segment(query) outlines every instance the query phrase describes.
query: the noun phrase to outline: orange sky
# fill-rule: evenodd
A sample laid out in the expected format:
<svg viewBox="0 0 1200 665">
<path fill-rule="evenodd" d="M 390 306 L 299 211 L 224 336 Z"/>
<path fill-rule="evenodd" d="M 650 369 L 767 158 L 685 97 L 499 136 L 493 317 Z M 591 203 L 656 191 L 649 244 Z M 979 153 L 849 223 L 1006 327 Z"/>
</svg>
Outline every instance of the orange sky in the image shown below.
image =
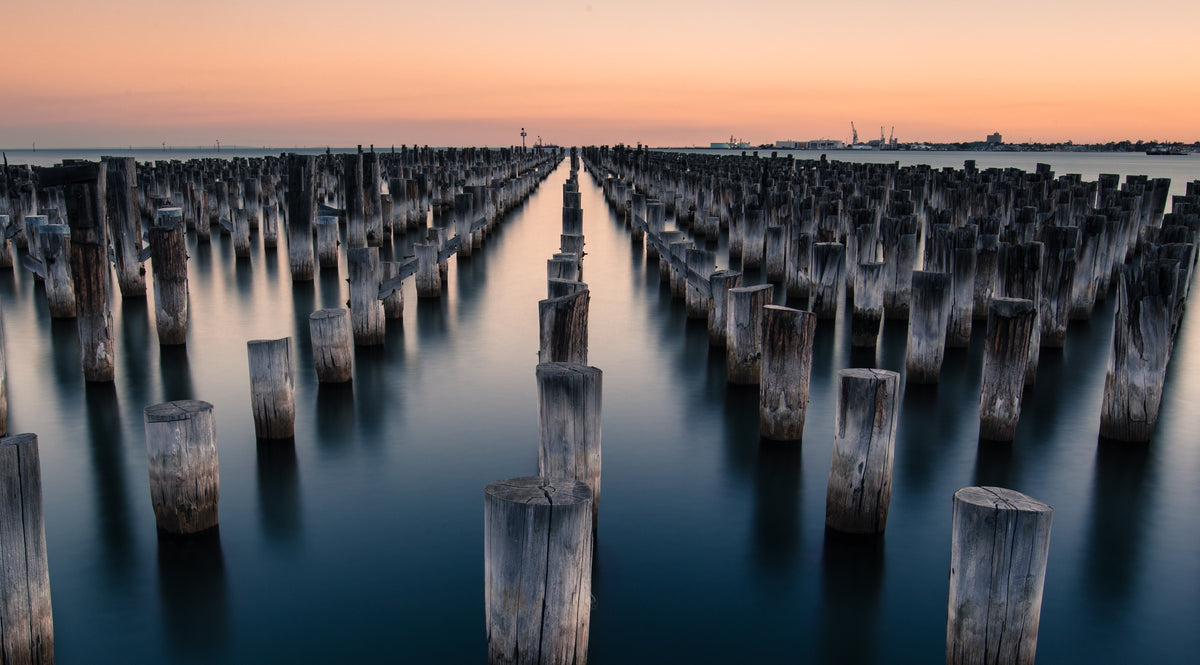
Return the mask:
<svg viewBox="0 0 1200 665">
<path fill-rule="evenodd" d="M 342 146 L 358 144 L 509 145 L 520 142 L 519 129 L 559 144 L 642 142 L 654 145 L 695 145 L 735 136 L 756 144 L 784 139 L 848 138 L 851 119 L 865 141 L 894 126 L 899 140 L 978 140 L 997 130 L 1009 141 L 1200 140 L 1200 52 L 1188 35 L 1200 22 L 1200 2 L 1149 0 L 1134 5 L 1107 0 L 1010 0 L 985 10 L 980 3 L 942 0 L 891 1 L 853 0 L 818 10 L 796 0 L 689 1 L 561 0 L 391 2 L 380 0 L 213 1 L 147 0 L 107 3 L 71 0 L 42 0 L 5 7 L 5 65 L 0 68 L 0 146 L 17 148 L 146 145 L 197 145 Z"/>
</svg>

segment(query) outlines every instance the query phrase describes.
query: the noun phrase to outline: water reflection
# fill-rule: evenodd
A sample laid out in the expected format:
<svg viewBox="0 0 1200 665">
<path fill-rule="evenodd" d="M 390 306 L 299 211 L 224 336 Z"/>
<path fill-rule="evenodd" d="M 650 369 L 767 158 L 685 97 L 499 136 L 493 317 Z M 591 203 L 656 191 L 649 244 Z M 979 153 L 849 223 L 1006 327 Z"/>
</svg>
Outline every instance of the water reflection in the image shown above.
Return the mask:
<svg viewBox="0 0 1200 665">
<path fill-rule="evenodd" d="M 354 383 L 349 382 L 340 384 L 321 383 L 317 390 L 315 422 L 318 446 L 324 451 L 343 453 L 347 451 L 348 444 L 355 436 L 356 429 Z"/>
<path fill-rule="evenodd" d="M 758 572 L 768 577 L 781 577 L 792 572 L 798 562 L 801 549 L 801 533 L 800 516 L 802 512 L 801 472 L 802 448 L 798 442 L 779 442 L 762 440 L 759 445 L 755 468 L 754 533 L 754 555 Z"/>
<path fill-rule="evenodd" d="M 160 535 L 158 541 L 158 566 L 161 604 L 169 644 L 178 659 L 199 662 L 219 662 L 226 649 L 229 635 L 229 604 L 223 558 L 218 527 L 185 538 Z"/>
<path fill-rule="evenodd" d="M 135 556 L 137 549 L 134 534 L 130 524 L 130 514 L 124 474 L 123 444 L 120 407 L 114 382 L 85 382 L 84 395 L 90 444 L 89 448 L 93 477 L 95 520 L 100 527 L 101 555 L 103 564 L 109 576 L 108 581 L 116 588 L 128 581 L 129 573 L 137 567 Z"/>
<path fill-rule="evenodd" d="M 342 290 L 346 283 L 340 276 L 337 267 L 328 267 L 321 270 L 316 279 L 319 283 L 321 309 L 348 307 L 348 291 Z"/>
<path fill-rule="evenodd" d="M 752 473 L 755 460 L 756 445 L 760 438 L 760 426 L 758 409 L 759 393 L 759 386 L 745 386 L 728 384 L 724 404 L 724 423 L 726 438 L 726 465 L 734 473 L 746 479 Z"/>
<path fill-rule="evenodd" d="M 162 389 L 162 395 L 161 402 L 196 399 L 191 376 L 187 347 L 181 345 L 160 347 L 160 370 Z"/>
<path fill-rule="evenodd" d="M 65 403 L 69 403 L 75 394 L 76 387 L 82 376 L 82 368 L 81 364 L 76 321 L 72 319 L 50 319 L 49 323 L 53 364 L 53 374 L 60 398 Z"/>
<path fill-rule="evenodd" d="M 1113 621 L 1120 618 L 1137 586 L 1148 522 L 1146 515 L 1150 508 L 1150 489 L 1155 483 L 1149 445 L 1118 442 L 1100 439 L 1097 446 L 1094 481 L 1091 493 L 1092 504 L 1084 566 L 1086 580 L 1083 585 L 1089 598 L 1102 610 L 1096 614 Z"/>
<path fill-rule="evenodd" d="M 309 322 L 309 317 L 315 309 L 316 288 L 312 281 L 292 282 L 292 292 L 294 319 L 294 329 L 292 350 L 295 355 L 296 367 L 311 367 L 313 363 Z"/>
<path fill-rule="evenodd" d="M 819 651 L 821 655 L 820 662 L 848 665 L 881 662 L 877 657 L 876 637 L 878 632 L 880 596 L 884 578 L 884 538 L 853 537 L 826 529 L 822 559 L 822 604 Z"/>
<path fill-rule="evenodd" d="M 357 419 L 367 440 L 376 441 L 386 416 L 385 411 L 389 402 L 384 377 L 386 366 L 386 351 L 383 345 L 376 346 L 356 346 L 354 352 L 355 411 L 357 415 Z"/>
<path fill-rule="evenodd" d="M 121 298 L 121 340 L 123 345 L 118 360 L 124 366 L 130 398 L 136 404 L 148 404 L 151 378 L 150 348 L 158 346 L 156 333 L 152 333 L 150 318 L 148 311 L 149 303 L 146 297 Z"/>
<path fill-rule="evenodd" d="M 268 541 L 281 546 L 294 546 L 299 539 L 302 512 L 300 498 L 298 466 L 294 439 L 268 441 L 259 439 L 257 443 L 257 464 L 258 498 L 261 528 Z"/>
<path fill-rule="evenodd" d="M 445 344 L 448 331 L 448 305 L 445 298 L 418 298 L 416 307 L 417 317 L 417 330 L 419 343 L 423 351 L 433 346 L 439 346 Z"/>
</svg>

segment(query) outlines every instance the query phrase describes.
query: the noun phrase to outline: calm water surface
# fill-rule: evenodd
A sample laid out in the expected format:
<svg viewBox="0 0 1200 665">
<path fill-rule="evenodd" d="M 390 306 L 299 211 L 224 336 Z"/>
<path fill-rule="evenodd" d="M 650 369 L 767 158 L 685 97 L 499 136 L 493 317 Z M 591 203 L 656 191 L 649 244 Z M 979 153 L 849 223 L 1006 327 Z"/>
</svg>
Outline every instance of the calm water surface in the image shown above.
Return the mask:
<svg viewBox="0 0 1200 665">
<path fill-rule="evenodd" d="M 187 349 L 159 350 L 151 301 L 114 300 L 118 377 L 113 385 L 84 385 L 74 322 L 49 320 L 42 288 L 27 272 L 0 273 L 8 356 L 11 432 L 36 431 L 40 440 L 56 646 L 61 663 L 400 661 L 457 663 L 484 661 L 482 498 L 487 482 L 536 472 L 537 301 L 545 296 L 545 261 L 558 247 L 565 162 L 471 259 L 451 264 L 447 298 L 419 303 L 408 283 L 403 324 L 390 322 L 385 347 L 358 350 L 352 388 L 317 388 L 307 328 L 308 313 L 346 302 L 345 266 L 292 288 L 284 249 L 265 251 L 256 236 L 251 260 L 235 261 L 228 236 L 190 247 L 191 325 Z M 963 485 L 998 484 L 1025 492 L 1056 509 L 1037 655 L 1042 663 L 1194 662 L 1200 647 L 1200 442 L 1200 320 L 1188 311 L 1169 372 L 1158 434 L 1150 446 L 1098 445 L 1099 407 L 1111 336 L 1113 297 L 1100 305 L 1091 323 L 1072 323 L 1065 351 L 1043 351 L 1037 386 L 1027 395 L 1016 441 L 1012 446 L 981 445 L 976 438 L 983 330 L 978 327 L 970 349 L 949 351 L 939 387 L 906 387 L 899 424 L 892 503 L 886 538 L 873 545 L 836 540 L 824 532 L 824 499 L 832 449 L 833 378 L 840 367 L 873 365 L 904 372 L 905 326 L 888 321 L 876 354 L 850 351 L 848 324 L 823 321 L 818 330 L 811 402 L 803 444 L 769 444 L 758 440 L 756 392 L 725 386 L 723 354 L 709 351 L 704 325 L 689 321 L 608 211 L 591 176 L 580 174 L 587 246 L 583 275 L 592 290 L 589 362 L 604 371 L 604 488 L 594 572 L 591 663 L 730 662 L 931 663 L 943 660 L 952 492 Z M 186 397 L 215 404 L 221 476 L 220 537 L 186 547 L 158 543 L 149 497 L 142 410 L 147 404 Z M 250 414 L 246 340 L 292 336 L 297 366 L 297 433 L 294 443 L 256 442 Z M 1151 173 L 1094 157 L 1096 172 Z M 400 239 L 383 254 L 403 257 L 409 250 Z"/>
</svg>

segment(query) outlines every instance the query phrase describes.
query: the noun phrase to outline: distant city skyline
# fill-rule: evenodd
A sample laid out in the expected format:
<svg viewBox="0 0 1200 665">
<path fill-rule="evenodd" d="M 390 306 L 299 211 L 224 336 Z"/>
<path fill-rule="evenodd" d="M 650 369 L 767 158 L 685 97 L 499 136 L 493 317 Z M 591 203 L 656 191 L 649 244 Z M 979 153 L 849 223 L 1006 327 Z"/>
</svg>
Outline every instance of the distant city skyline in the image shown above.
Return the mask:
<svg viewBox="0 0 1200 665">
<path fill-rule="evenodd" d="M 821 8 L 772 0 L 750 0 L 735 7 L 710 0 L 571 2 L 530 0 L 502 3 L 455 0 L 421 4 L 352 0 L 336 5 L 307 0 L 242 3 L 220 0 L 202 6 L 142 0 L 96 5 L 75 0 L 46 0 L 7 7 L 6 65 L 0 72 L 5 101 L 0 120 L 0 146 L 8 148 L 151 146 L 306 146 L 367 144 L 520 145 L 520 127 L 528 131 L 528 143 L 701 145 L 734 137 L 757 145 L 783 140 L 848 140 L 853 120 L 863 141 L 893 132 L 899 142 L 976 142 L 997 131 L 1009 142 L 1195 141 L 1200 138 L 1200 89 L 1193 83 L 1200 56 L 1187 39 L 1164 34 L 1164 26 L 1197 24 L 1200 6 L 1180 0 L 1149 0 L 1133 12 L 1113 0 L 1050 3 L 1016 0 L 998 8 L 939 0 L 899 4 L 861 0 Z"/>
</svg>

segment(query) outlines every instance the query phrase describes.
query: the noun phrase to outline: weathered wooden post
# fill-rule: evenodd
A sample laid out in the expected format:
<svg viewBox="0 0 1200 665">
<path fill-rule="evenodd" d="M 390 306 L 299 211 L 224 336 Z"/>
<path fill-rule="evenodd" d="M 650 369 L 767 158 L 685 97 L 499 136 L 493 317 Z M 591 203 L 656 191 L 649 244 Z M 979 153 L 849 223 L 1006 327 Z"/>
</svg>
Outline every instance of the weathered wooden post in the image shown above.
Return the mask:
<svg viewBox="0 0 1200 665">
<path fill-rule="evenodd" d="M 740 287 L 742 276 L 739 271 L 720 270 L 712 273 L 709 278 L 710 290 L 708 317 L 708 329 L 710 345 L 717 347 L 726 347 L 729 322 L 728 293 L 731 289 Z"/>
<path fill-rule="evenodd" d="M 72 318 L 76 316 L 76 305 L 72 275 L 70 271 L 70 228 L 64 224 L 48 224 L 38 228 L 38 248 L 41 253 L 41 262 L 44 273 L 44 284 L 49 311 L 52 318 Z"/>
<path fill-rule="evenodd" d="M 1035 381 L 1040 353 L 1040 335 L 1041 327 L 1039 306 L 1041 302 L 1042 276 L 1042 265 L 1044 246 L 1042 242 L 1029 242 L 1016 245 L 1001 243 L 998 257 L 995 296 L 1030 300 L 1035 306 L 1035 318 L 1026 370 L 1025 382 L 1032 385 Z"/>
<path fill-rule="evenodd" d="M 313 231 L 317 209 L 315 198 L 315 161 L 313 156 L 307 155 L 290 154 L 288 160 L 288 188 L 287 192 L 288 208 L 288 250 L 291 277 L 293 281 L 312 281 L 314 272 Z"/>
<path fill-rule="evenodd" d="M 1049 506 L 1013 490 L 994 487 L 966 487 L 954 492 L 953 521 L 947 626 L 946 665 L 970 665 L 986 663 L 1029 665 L 1034 663 L 1053 512 Z"/>
<path fill-rule="evenodd" d="M 818 243 L 813 245 L 812 270 L 812 287 L 810 293 L 809 308 L 819 319 L 834 319 L 837 315 L 840 289 L 845 280 L 846 264 L 846 247 L 840 243 Z"/>
<path fill-rule="evenodd" d="M 8 427 L 7 418 L 8 412 L 7 389 L 7 372 L 6 345 L 4 332 L 3 315 L 3 309 L 0 307 L 0 437 L 5 436 L 8 432 Z"/>
<path fill-rule="evenodd" d="M 367 247 L 365 201 L 363 182 L 363 155 L 360 147 L 357 152 L 342 155 L 342 186 L 345 199 L 345 210 L 347 234 L 347 247 L 351 249 Z"/>
<path fill-rule="evenodd" d="M 418 298 L 441 298 L 441 282 L 438 263 L 438 245 L 435 241 L 429 243 L 417 243 L 413 245 L 417 268 L 415 275 L 415 285 Z"/>
<path fill-rule="evenodd" d="M 859 264 L 854 278 L 855 284 L 854 288 L 851 327 L 851 344 L 856 347 L 871 348 L 876 347 L 884 312 L 884 289 L 886 277 L 886 268 L 883 262 L 874 261 Z"/>
<path fill-rule="evenodd" d="M 986 319 L 988 315 L 988 304 L 993 294 L 995 286 L 998 255 L 1000 242 L 998 234 L 981 234 L 978 238 L 978 242 L 973 302 L 973 319 Z"/>
<path fill-rule="evenodd" d="M 384 236 L 382 206 L 382 182 L 380 167 L 379 154 L 375 153 L 372 146 L 370 151 L 363 154 L 363 184 L 365 231 L 367 246 L 376 247 L 382 246 Z"/>
<path fill-rule="evenodd" d="M 564 480 L 552 482 L 535 477 L 495 481 L 485 488 L 485 608 L 489 663 L 523 665 L 582 665 L 586 664 L 590 621 L 593 535 L 591 491 L 585 482 Z"/>
<path fill-rule="evenodd" d="M 317 258 L 320 268 L 337 268 L 339 261 L 338 247 L 340 243 L 338 219 L 336 216 L 317 216 Z"/>
<path fill-rule="evenodd" d="M 184 400 L 145 406 L 144 413 L 151 497 L 159 533 L 183 535 L 205 531 L 218 525 L 219 477 L 215 422 L 212 403 L 194 400 Z"/>
<path fill-rule="evenodd" d="M 262 238 L 264 248 L 273 249 L 278 246 L 279 230 L 279 210 L 278 205 L 273 198 L 263 208 Z"/>
<path fill-rule="evenodd" d="M 1041 322 L 1040 343 L 1043 347 L 1060 348 L 1064 346 L 1067 333 L 1076 264 L 1076 247 L 1078 243 L 1078 227 L 1045 227 L 1041 236 L 1044 247 L 1041 292 L 1039 311 Z"/>
<path fill-rule="evenodd" d="M 180 208 L 159 208 L 156 214 L 156 221 L 149 233 L 150 258 L 153 271 L 156 328 L 160 346 L 185 345 L 188 327 L 188 259 L 182 212 Z"/>
<path fill-rule="evenodd" d="M 318 383 L 343 383 L 351 380 L 353 364 L 353 336 L 351 330 L 349 310 L 342 308 L 316 310 L 309 317 L 309 328 Z"/>
<path fill-rule="evenodd" d="M 106 180 L 104 209 L 111 235 L 119 290 L 124 298 L 142 296 L 146 293 L 144 270 L 139 256 L 142 244 L 141 216 L 138 206 L 136 164 L 134 158 L 110 158 L 105 159 Z M 68 215 L 68 222 L 75 226 Z"/>
<path fill-rule="evenodd" d="M 291 354 L 291 337 L 271 340 L 251 340 L 247 344 L 251 390 L 252 411 L 256 436 L 260 439 L 285 439 L 294 436 L 295 404 L 294 372 Z"/>
<path fill-rule="evenodd" d="M 251 250 L 249 224 L 248 215 L 245 209 L 231 209 L 231 216 L 232 228 L 231 232 L 234 256 L 238 259 L 247 259 L 251 257 Z"/>
<path fill-rule="evenodd" d="M 764 270 L 767 281 L 783 285 L 786 269 L 786 227 L 780 226 L 769 226 L 765 228 L 764 245 L 765 249 Z"/>
<path fill-rule="evenodd" d="M 37 434 L 19 434 L 0 439 L 0 572 L 0 629 L 3 638 L 0 642 L 0 662 L 39 665 L 54 665 L 54 643 L 52 610 L 44 527 L 42 485 Z"/>
<path fill-rule="evenodd" d="M 773 301 L 774 285 L 766 284 L 728 289 L 728 320 L 726 345 L 727 365 L 727 379 L 729 383 L 739 385 L 755 385 L 760 382 L 763 335 L 763 308 Z"/>
<path fill-rule="evenodd" d="M 706 320 L 709 313 L 709 297 L 710 289 L 709 278 L 715 267 L 715 253 L 710 250 L 689 248 L 685 253 L 686 272 L 684 276 L 685 300 L 685 309 L 687 317 L 691 319 Z"/>
<path fill-rule="evenodd" d="M 990 302 L 980 399 L 980 439 L 996 441 L 1013 441 L 1019 418 L 1028 356 L 1036 312 L 1032 302 L 1025 299 L 993 298 Z"/>
<path fill-rule="evenodd" d="M 947 346 L 953 348 L 965 348 L 969 346 L 974 315 L 974 298 L 977 251 L 973 243 L 970 247 L 959 247 L 952 250 L 952 285 L 953 291 L 950 320 L 947 335 Z"/>
<path fill-rule="evenodd" d="M 539 301 L 539 328 L 540 332 L 539 363 L 558 362 L 565 362 L 587 365 L 588 333 L 588 314 L 590 295 L 589 290 L 583 289 L 572 294 Z"/>
<path fill-rule="evenodd" d="M 109 270 L 105 216 L 106 169 L 102 163 L 86 163 L 77 165 L 57 167 L 42 172 L 41 187 L 65 186 L 67 214 L 71 230 L 71 272 L 74 284 L 81 362 L 85 380 L 93 382 L 108 382 L 114 379 L 114 349 L 113 324 L 109 302 Z"/>
<path fill-rule="evenodd" d="M 592 493 L 593 530 L 595 530 L 600 492 L 601 472 L 601 433 L 602 371 L 596 368 L 572 363 L 542 363 L 537 366 L 539 433 L 539 476 L 552 483 L 562 480 L 586 482 Z"/>
<path fill-rule="evenodd" d="M 766 304 L 763 308 L 763 333 L 759 398 L 760 436 L 766 440 L 802 440 L 808 402 L 812 364 L 813 343 L 817 325 L 817 317 L 811 312 Z"/>
<path fill-rule="evenodd" d="M 786 256 L 785 285 L 787 298 L 808 301 L 811 284 L 810 269 L 812 254 L 810 234 L 802 231 L 801 226 L 797 225 L 789 228 L 788 245 Z"/>
<path fill-rule="evenodd" d="M 840 532 L 855 534 L 879 534 L 885 531 L 890 502 L 895 439 L 897 427 L 900 378 L 896 372 L 878 369 L 853 368 L 838 370 L 833 453 L 826 500 L 826 527 Z"/>
<path fill-rule="evenodd" d="M 946 336 L 952 302 L 951 276 L 947 273 L 919 271 L 913 271 L 912 276 L 912 297 L 907 339 L 906 368 L 906 382 L 916 384 L 934 384 L 938 382 L 946 344 Z"/>
<path fill-rule="evenodd" d="M 382 298 L 385 319 L 402 319 L 404 306 L 403 291 L 400 286 L 396 286 L 392 292 Z M 401 263 L 393 261 L 380 263 L 381 271 L 381 279 L 384 284 L 397 277 L 400 273 Z"/>
<path fill-rule="evenodd" d="M 383 344 L 385 339 L 386 325 L 384 307 L 378 296 L 381 283 L 380 265 L 377 247 L 363 247 L 347 250 L 348 277 L 350 296 L 350 310 L 355 344 L 359 346 L 369 346 Z"/>
<path fill-rule="evenodd" d="M 1178 263 L 1174 261 L 1154 261 L 1139 270 L 1129 266 L 1122 267 L 1114 325 L 1113 340 L 1104 387 L 1100 427 L 1100 435 L 1105 438 L 1130 442 L 1149 442 L 1154 434 L 1162 397 L 1162 390 L 1173 343 L 1173 324 L 1180 291 Z"/>
</svg>

